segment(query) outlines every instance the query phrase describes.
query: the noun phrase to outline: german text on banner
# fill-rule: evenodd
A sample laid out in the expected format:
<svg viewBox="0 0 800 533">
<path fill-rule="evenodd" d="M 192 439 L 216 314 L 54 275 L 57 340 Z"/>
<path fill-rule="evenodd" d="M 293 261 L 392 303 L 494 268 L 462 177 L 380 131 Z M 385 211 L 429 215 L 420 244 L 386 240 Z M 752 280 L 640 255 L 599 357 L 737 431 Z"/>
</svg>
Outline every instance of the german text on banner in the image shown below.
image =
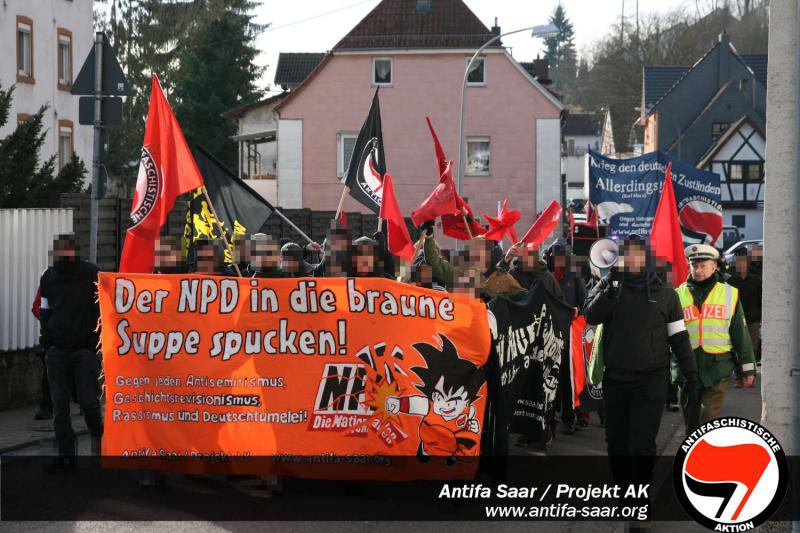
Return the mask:
<svg viewBox="0 0 800 533">
<path fill-rule="evenodd" d="M 213 457 L 225 462 L 248 457 L 272 457 L 275 473 L 306 476 L 305 458 L 360 462 L 362 470 L 348 470 L 348 477 L 368 479 L 399 476 L 385 473 L 389 461 L 402 457 L 425 468 L 407 470 L 399 477 L 460 476 L 476 470 L 487 392 L 483 368 L 491 346 L 486 307 L 479 301 L 380 279 L 256 279 L 197 276 L 100 273 L 99 289 L 103 355 L 107 400 L 103 455 L 118 457 L 136 456 Z M 334 466 L 326 473 L 315 470 L 313 476 L 341 477 Z"/>
</svg>

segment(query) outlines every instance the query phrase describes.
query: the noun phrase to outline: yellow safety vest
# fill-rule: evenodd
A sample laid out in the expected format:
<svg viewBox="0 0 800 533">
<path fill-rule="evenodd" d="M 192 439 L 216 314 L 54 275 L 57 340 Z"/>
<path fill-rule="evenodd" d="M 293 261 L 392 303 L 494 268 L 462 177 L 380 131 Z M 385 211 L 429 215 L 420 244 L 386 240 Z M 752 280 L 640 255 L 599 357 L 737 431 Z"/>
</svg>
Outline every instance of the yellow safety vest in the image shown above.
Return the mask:
<svg viewBox="0 0 800 533">
<path fill-rule="evenodd" d="M 685 325 L 689 334 L 691 343 L 693 349 L 700 347 L 708 354 L 723 354 L 732 351 L 732 345 L 729 332 L 731 321 L 735 312 L 738 299 L 738 289 L 726 283 L 717 282 L 702 304 L 702 310 L 698 310 L 694 303 L 692 295 L 686 283 L 682 284 L 677 290 L 683 311 Z"/>
</svg>

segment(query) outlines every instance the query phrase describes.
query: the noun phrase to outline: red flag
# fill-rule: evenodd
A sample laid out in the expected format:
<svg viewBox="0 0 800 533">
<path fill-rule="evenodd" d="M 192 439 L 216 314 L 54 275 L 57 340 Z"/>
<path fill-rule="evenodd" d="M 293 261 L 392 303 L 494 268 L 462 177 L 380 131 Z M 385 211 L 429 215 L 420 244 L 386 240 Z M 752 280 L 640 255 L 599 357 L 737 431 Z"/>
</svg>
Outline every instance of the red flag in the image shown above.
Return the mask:
<svg viewBox="0 0 800 533">
<path fill-rule="evenodd" d="M 384 175 L 383 186 L 383 195 L 379 214 L 379 218 L 387 221 L 387 245 L 390 252 L 399 257 L 410 261 L 413 257 L 414 253 L 414 245 L 411 239 L 406 225 L 393 190 L 393 182 L 391 177 L 388 173 Z"/>
<path fill-rule="evenodd" d="M 441 216 L 443 234 L 461 240 L 468 240 L 479 235 L 484 235 L 487 229 L 476 220 L 469 204 L 456 194 L 456 204 L 461 214 L 454 215 L 449 213 Z"/>
<path fill-rule="evenodd" d="M 686 280 L 688 273 L 688 268 L 684 250 L 683 241 L 676 201 L 673 188 L 670 163 L 667 168 L 664 183 L 651 230 L 651 242 L 654 254 L 658 259 L 672 263 L 672 285 L 675 289 Z"/>
<path fill-rule="evenodd" d="M 438 173 L 440 177 L 444 175 L 447 167 L 447 161 L 442 147 L 432 125 L 430 118 L 426 116 L 426 120 L 433 139 L 438 169 Z"/>
<path fill-rule="evenodd" d="M 560 222 L 562 210 L 558 201 L 553 200 L 548 206 L 540 215 L 523 237 L 521 241 L 528 244 L 530 248 L 535 248 L 542 244 L 546 238 L 550 235 Z"/>
<path fill-rule="evenodd" d="M 581 406 L 580 397 L 582 392 L 586 386 L 587 377 L 586 374 L 586 366 L 583 351 L 583 340 L 584 332 L 587 326 L 586 319 L 580 315 L 572 319 L 570 330 L 570 358 L 573 399 L 572 397 L 573 408 Z"/>
<path fill-rule="evenodd" d="M 339 222 L 340 227 L 344 228 L 348 228 L 349 227 L 348 222 L 347 215 L 346 217 L 346 212 L 342 211 L 340 215 Z"/>
<path fill-rule="evenodd" d="M 596 233 L 598 230 L 598 223 L 597 210 L 592 206 L 591 202 L 587 201 L 586 204 L 586 215 L 587 225 L 595 229 Z"/>
<path fill-rule="evenodd" d="M 483 215 L 489 224 L 490 228 L 485 234 L 485 239 L 500 241 L 506 236 L 510 238 L 513 244 L 519 242 L 517 234 L 514 225 L 520 218 L 520 212 L 516 210 L 510 210 L 508 206 L 508 199 L 505 199 L 502 205 L 501 211 L 497 217 L 492 217 L 486 214 Z"/>
<path fill-rule="evenodd" d="M 131 214 L 132 227 L 128 228 L 120 262 L 119 272 L 129 272 L 152 273 L 154 265 L 154 248 L 161 229 L 179 196 L 203 186 L 203 180 L 172 110 L 163 93 L 157 77 L 153 74 L 150 104 Z"/>
<path fill-rule="evenodd" d="M 441 175 L 439 183 L 427 199 L 422 202 L 418 208 L 411 212 L 411 216 L 413 223 L 418 227 L 426 221 L 433 220 L 445 214 L 459 214 L 460 212 L 457 206 L 455 185 L 452 176 L 452 159 L 447 165 L 443 174 Z"/>
</svg>

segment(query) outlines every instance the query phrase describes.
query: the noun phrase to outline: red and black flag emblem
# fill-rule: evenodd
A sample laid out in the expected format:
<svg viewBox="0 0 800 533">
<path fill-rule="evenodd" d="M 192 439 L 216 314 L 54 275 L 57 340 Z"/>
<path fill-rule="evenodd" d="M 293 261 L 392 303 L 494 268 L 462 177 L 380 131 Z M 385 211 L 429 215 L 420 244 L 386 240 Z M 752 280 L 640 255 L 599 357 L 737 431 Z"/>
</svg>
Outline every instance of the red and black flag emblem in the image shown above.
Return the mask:
<svg viewBox="0 0 800 533">
<path fill-rule="evenodd" d="M 376 90 L 368 116 L 363 124 L 356 141 L 351 158 L 345 182 L 351 196 L 378 215 L 383 195 L 383 177 L 386 172 L 386 166 L 381 125 L 378 91 Z"/>
</svg>

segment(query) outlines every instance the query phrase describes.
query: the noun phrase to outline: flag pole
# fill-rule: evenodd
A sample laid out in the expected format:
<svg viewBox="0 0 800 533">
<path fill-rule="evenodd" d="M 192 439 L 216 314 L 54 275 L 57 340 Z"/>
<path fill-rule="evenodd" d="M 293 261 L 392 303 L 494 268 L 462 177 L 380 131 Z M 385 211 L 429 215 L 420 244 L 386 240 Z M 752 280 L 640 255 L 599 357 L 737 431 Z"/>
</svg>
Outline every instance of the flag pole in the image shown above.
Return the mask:
<svg viewBox="0 0 800 533">
<path fill-rule="evenodd" d="M 349 190 L 349 188 L 345 185 L 342 192 L 338 205 L 334 220 L 336 223 L 338 221 L 342 211 L 343 205 L 346 195 Z"/>
<path fill-rule="evenodd" d="M 202 188 L 204 196 L 208 204 L 210 210 L 220 230 L 223 241 L 227 249 L 231 250 L 231 254 L 234 251 L 228 240 L 226 233 L 218 216 L 205 186 L 204 184 Z M 238 264 L 235 260 L 235 256 L 234 255 L 232 264 L 238 277 L 242 277 L 242 274 Z"/>
<path fill-rule="evenodd" d="M 462 213 L 462 218 L 464 222 L 466 230 L 469 236 L 470 241 L 474 238 L 467 220 L 466 214 Z"/>
<path fill-rule="evenodd" d="M 299 228 L 278 209 L 277 208 L 273 211 L 283 220 L 295 231 L 302 237 L 308 241 L 309 244 L 315 242 L 305 233 Z"/>
</svg>

